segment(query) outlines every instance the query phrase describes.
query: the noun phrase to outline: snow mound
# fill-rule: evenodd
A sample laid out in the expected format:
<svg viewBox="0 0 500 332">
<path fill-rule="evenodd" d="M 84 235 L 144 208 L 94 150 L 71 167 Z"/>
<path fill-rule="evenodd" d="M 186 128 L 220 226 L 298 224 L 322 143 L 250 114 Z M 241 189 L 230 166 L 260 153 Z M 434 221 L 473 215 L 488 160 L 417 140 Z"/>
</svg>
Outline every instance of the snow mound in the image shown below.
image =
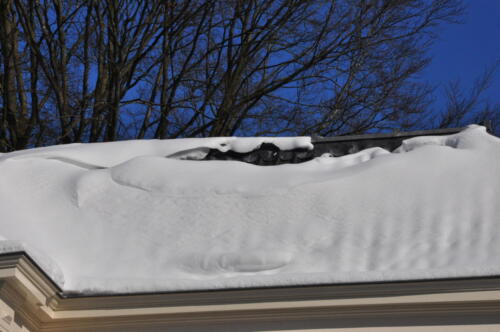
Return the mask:
<svg viewBox="0 0 500 332">
<path fill-rule="evenodd" d="M 66 145 L 0 154 L 0 237 L 0 253 L 24 250 L 66 291 L 86 293 L 115 293 L 296 285 L 345 282 L 380 281 L 496 275 L 500 273 L 500 205 L 498 199 L 500 192 L 500 140 L 486 133 L 483 127 L 471 126 L 459 134 L 435 137 L 419 137 L 407 140 L 393 154 L 377 147 L 341 157 L 323 156 L 304 163 L 273 166 L 259 166 L 233 161 L 202 161 L 210 149 L 248 152 L 264 143 L 273 143 L 283 149 L 312 148 L 310 138 L 226 138 L 135 141 Z"/>
<path fill-rule="evenodd" d="M 109 176 L 115 183 L 149 192 L 159 192 L 173 196 L 195 196 L 215 194 L 227 194 L 264 195 L 272 193 L 284 192 L 295 186 L 307 183 L 324 181 L 326 175 L 332 171 L 355 165 L 390 153 L 382 148 L 374 148 L 336 159 L 329 154 L 301 164 L 287 164 L 271 167 L 265 167 L 234 161 L 205 161 L 189 162 L 158 157 L 137 157 L 110 169 Z M 282 177 L 288 172 L 294 172 L 296 176 L 287 178 Z M 81 186 L 92 187 L 95 185 L 85 185 L 82 180 Z M 219 174 L 223 170 L 225 174 Z"/>
</svg>

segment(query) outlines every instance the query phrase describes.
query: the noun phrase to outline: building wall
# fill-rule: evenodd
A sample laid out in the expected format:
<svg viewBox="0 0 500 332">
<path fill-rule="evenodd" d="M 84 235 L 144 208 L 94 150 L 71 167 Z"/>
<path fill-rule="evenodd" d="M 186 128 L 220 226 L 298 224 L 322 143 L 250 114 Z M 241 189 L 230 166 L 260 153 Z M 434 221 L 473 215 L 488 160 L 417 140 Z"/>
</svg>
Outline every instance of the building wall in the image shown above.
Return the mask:
<svg viewBox="0 0 500 332">
<path fill-rule="evenodd" d="M 16 316 L 16 313 L 13 308 L 12 308 L 0 298 L 0 332 L 29 332 L 31 331 L 24 326 L 21 327 Z"/>
</svg>

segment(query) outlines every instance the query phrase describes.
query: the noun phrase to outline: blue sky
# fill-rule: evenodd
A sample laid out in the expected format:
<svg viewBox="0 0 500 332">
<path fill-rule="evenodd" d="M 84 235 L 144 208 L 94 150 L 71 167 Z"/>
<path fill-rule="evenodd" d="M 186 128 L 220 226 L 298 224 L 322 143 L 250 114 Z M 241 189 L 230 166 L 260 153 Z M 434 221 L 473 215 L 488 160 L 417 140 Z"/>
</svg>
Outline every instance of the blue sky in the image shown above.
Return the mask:
<svg viewBox="0 0 500 332">
<path fill-rule="evenodd" d="M 463 24 L 451 24 L 443 25 L 439 31 L 439 38 L 435 43 L 430 52 L 433 60 L 420 78 L 433 84 L 437 84 L 439 88 L 436 92 L 437 99 L 435 107 L 443 107 L 443 87 L 451 80 L 459 78 L 465 88 L 469 88 L 474 80 L 484 71 L 485 67 L 492 64 L 496 61 L 500 61 L 500 0 L 466 0 L 467 10 L 463 18 Z M 492 103 L 500 102 L 500 67 L 492 85 L 485 95 Z"/>
</svg>

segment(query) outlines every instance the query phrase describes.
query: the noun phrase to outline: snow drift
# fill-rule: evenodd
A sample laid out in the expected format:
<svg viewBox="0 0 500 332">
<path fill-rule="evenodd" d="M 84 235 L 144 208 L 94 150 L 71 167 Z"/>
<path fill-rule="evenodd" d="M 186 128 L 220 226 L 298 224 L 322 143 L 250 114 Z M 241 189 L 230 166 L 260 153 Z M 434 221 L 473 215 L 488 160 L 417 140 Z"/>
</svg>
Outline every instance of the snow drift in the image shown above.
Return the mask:
<svg viewBox="0 0 500 332">
<path fill-rule="evenodd" d="M 226 138 L 136 141 L 66 145 L 0 154 L 0 252 L 26 250 L 64 291 L 87 293 L 134 292 L 295 285 L 329 283 L 500 275 L 500 177 L 500 139 L 487 134 L 483 127 L 471 126 L 459 134 L 439 137 L 419 137 L 407 140 L 393 154 L 377 147 L 337 158 L 326 155 L 304 163 L 275 166 L 257 166 L 234 161 L 201 161 L 210 148 L 248 152 L 264 142 L 271 142 L 283 149 L 312 148 L 309 138 Z"/>
</svg>

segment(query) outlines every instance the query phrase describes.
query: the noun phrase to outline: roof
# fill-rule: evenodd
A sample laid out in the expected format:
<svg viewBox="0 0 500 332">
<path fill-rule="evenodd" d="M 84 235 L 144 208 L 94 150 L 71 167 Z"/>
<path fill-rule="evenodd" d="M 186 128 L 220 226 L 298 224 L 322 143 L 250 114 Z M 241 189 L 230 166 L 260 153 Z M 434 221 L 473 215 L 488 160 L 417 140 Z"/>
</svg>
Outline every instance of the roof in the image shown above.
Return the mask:
<svg viewBox="0 0 500 332">
<path fill-rule="evenodd" d="M 488 134 L 484 127 L 471 126 L 456 134 L 408 138 L 392 153 L 377 146 L 339 157 L 324 155 L 305 162 L 266 167 L 229 160 L 205 160 L 213 150 L 246 154 L 272 144 L 282 151 L 315 152 L 322 141 L 306 137 L 290 138 L 226 138 L 132 141 L 57 146 L 0 154 L 0 253 L 25 251 L 64 292 L 86 294 L 172 291 L 390 281 L 494 276 L 500 274 L 500 237 L 498 196 L 500 189 L 497 166 L 500 162 L 500 139 Z"/>
</svg>

